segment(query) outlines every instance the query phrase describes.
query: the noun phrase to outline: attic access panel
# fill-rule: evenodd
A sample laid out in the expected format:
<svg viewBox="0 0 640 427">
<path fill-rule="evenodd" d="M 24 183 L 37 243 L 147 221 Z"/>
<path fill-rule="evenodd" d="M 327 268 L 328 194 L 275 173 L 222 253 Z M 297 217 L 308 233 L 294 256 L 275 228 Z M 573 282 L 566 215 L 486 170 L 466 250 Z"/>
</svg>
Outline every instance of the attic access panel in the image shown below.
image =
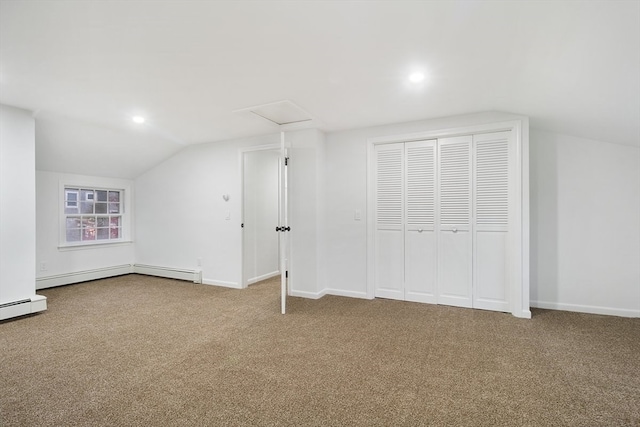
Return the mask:
<svg viewBox="0 0 640 427">
<path fill-rule="evenodd" d="M 280 125 L 284 125 L 312 121 L 312 117 L 304 110 L 292 102 L 287 100 L 251 107 L 236 111 L 239 112 L 250 112 L 275 124 Z"/>
</svg>

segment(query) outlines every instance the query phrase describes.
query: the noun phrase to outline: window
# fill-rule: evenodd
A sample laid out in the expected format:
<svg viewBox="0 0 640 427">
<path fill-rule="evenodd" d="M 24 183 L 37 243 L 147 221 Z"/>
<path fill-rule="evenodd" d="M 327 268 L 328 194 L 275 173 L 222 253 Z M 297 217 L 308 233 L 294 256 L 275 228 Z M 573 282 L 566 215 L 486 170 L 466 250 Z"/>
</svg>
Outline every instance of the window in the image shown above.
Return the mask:
<svg viewBox="0 0 640 427">
<path fill-rule="evenodd" d="M 104 243 L 123 240 L 124 190 L 64 186 L 64 222 L 65 244 Z"/>
</svg>

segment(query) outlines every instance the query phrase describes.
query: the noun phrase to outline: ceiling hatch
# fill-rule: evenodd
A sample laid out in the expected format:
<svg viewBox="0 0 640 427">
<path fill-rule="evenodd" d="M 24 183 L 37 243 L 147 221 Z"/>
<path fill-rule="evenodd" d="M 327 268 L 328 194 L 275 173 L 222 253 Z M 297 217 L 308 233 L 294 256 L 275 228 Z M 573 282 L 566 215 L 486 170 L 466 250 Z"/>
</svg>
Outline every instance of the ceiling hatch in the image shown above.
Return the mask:
<svg viewBox="0 0 640 427">
<path fill-rule="evenodd" d="M 278 125 L 285 125 L 297 123 L 309 122 L 314 119 L 305 111 L 294 103 L 288 100 L 285 100 L 237 110 L 235 112 L 249 112 Z"/>
</svg>

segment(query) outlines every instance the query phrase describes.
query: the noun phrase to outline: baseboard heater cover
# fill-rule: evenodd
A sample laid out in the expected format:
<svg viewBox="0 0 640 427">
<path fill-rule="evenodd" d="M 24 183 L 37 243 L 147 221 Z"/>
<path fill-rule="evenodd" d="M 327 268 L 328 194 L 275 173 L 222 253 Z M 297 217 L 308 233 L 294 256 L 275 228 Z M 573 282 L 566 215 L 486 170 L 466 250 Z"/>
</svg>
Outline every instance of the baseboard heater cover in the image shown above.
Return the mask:
<svg viewBox="0 0 640 427">
<path fill-rule="evenodd" d="M 202 270 L 196 270 L 182 269 L 167 267 L 155 266 L 139 264 L 134 264 L 133 268 L 133 272 L 137 274 L 147 275 L 189 281 L 195 283 L 202 283 Z"/>
<path fill-rule="evenodd" d="M 133 267 L 131 264 L 125 264 L 123 265 L 112 266 L 101 268 L 93 269 L 42 277 L 36 278 L 36 289 L 42 289 L 76 283 L 113 277 L 132 273 Z"/>
<path fill-rule="evenodd" d="M 39 295 L 35 295 L 28 299 L 24 299 L 0 304 L 0 320 L 3 320 L 11 318 L 30 314 L 46 310 L 47 308 L 46 297 Z"/>
</svg>

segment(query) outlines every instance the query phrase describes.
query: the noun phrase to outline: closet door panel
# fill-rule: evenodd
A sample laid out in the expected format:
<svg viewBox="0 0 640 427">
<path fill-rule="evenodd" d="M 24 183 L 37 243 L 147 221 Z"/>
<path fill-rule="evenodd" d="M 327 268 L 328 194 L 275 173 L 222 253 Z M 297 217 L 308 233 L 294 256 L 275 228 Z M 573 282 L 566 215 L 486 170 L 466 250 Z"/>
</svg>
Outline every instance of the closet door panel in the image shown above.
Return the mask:
<svg viewBox="0 0 640 427">
<path fill-rule="evenodd" d="M 509 132 L 499 132 L 474 135 L 474 180 L 474 280 L 473 291 L 474 307 L 478 308 L 501 311 L 509 311 L 508 278 L 507 268 L 509 256 L 507 252 L 512 200 L 512 187 L 510 178 L 513 168 L 513 150 Z"/>
<path fill-rule="evenodd" d="M 436 303 L 436 280 L 437 254 L 435 234 L 433 231 L 426 232 L 406 231 L 405 246 L 406 251 L 405 266 L 405 300 L 419 302 L 432 303 Z"/>
<path fill-rule="evenodd" d="M 471 292 L 471 243 L 468 232 L 455 233 L 451 232 L 444 232 L 439 235 L 438 268 L 438 303 L 463 307 L 472 307 Z"/>
<path fill-rule="evenodd" d="M 506 272 L 507 244 L 506 233 L 500 232 L 478 232 L 476 235 L 476 246 L 475 275 L 476 285 L 474 289 L 474 307 L 492 310 L 503 311 L 508 311 L 508 299 L 506 283 Z"/>
<path fill-rule="evenodd" d="M 375 235 L 375 296 L 380 297 L 398 299 L 404 299 L 404 217 L 404 143 L 379 145 L 375 147 Z"/>
<path fill-rule="evenodd" d="M 405 300 L 421 302 L 436 303 L 436 270 L 437 250 L 435 232 L 436 158 L 436 140 L 410 142 L 405 144 L 406 195 L 405 200 L 406 211 L 405 230 Z"/>
<path fill-rule="evenodd" d="M 439 217 L 437 238 L 438 242 L 438 303 L 467 307 L 472 307 L 472 252 L 471 217 L 472 213 L 471 184 L 471 152 L 472 136 L 463 136 L 442 139 L 438 140 L 438 185 Z"/>
<path fill-rule="evenodd" d="M 389 230 L 379 230 L 377 234 L 376 249 L 376 283 L 375 296 L 378 297 L 404 300 L 404 289 L 403 285 L 404 277 L 404 246 L 401 232 Z"/>
</svg>

